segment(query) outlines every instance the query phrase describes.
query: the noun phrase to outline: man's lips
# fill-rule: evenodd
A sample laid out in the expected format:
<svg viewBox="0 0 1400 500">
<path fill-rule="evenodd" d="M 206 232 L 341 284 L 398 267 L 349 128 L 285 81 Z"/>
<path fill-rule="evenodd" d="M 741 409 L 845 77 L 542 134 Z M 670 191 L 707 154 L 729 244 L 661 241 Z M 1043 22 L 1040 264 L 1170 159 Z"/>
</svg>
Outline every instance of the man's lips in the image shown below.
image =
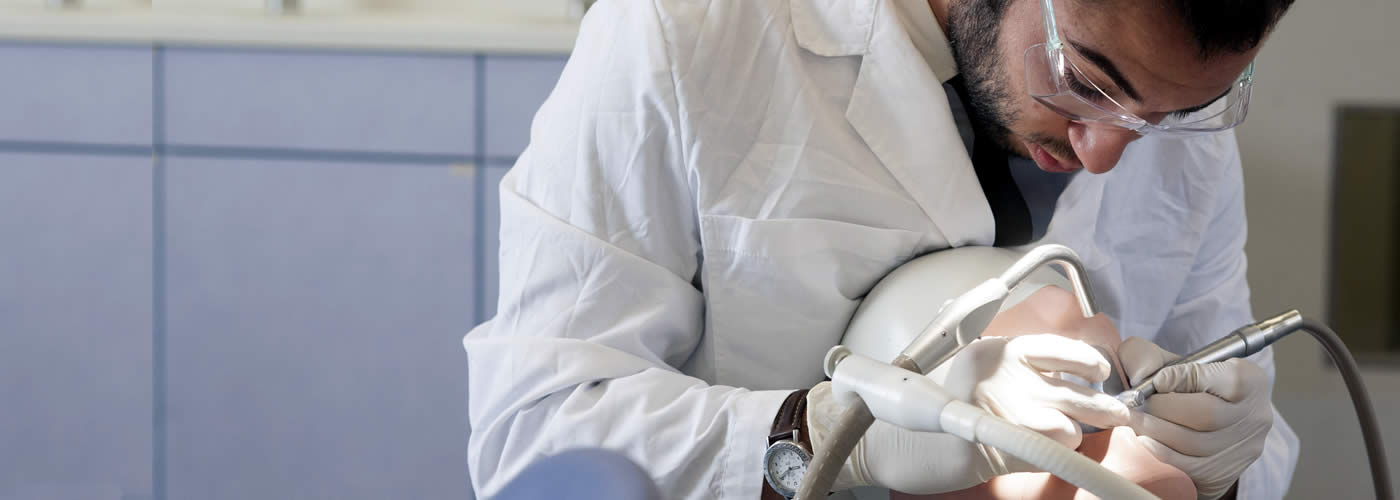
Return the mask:
<svg viewBox="0 0 1400 500">
<path fill-rule="evenodd" d="M 1044 171 L 1054 173 L 1070 173 L 1078 170 L 1083 167 L 1080 165 L 1067 165 L 1057 159 L 1040 146 L 1029 142 L 1024 142 L 1027 148 L 1033 161 Z"/>
</svg>

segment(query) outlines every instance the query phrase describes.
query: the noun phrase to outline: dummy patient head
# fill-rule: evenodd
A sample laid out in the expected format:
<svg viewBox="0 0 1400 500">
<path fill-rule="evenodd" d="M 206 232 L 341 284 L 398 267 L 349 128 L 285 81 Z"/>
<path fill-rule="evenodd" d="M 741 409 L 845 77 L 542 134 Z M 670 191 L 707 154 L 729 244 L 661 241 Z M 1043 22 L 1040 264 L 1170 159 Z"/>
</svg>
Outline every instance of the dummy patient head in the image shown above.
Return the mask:
<svg viewBox="0 0 1400 500">
<path fill-rule="evenodd" d="M 1000 313 L 986 330 L 1007 336 L 1056 333 L 1104 348 L 1115 356 L 1121 337 L 1112 322 L 1102 314 L 1089 318 L 1083 318 L 1076 299 L 1069 291 L 1053 286 L 1046 286 L 1016 305 Z M 1163 499 L 1195 499 L 1196 491 L 1189 477 L 1184 472 L 1159 461 L 1139 443 L 1133 430 L 1126 426 L 1084 435 L 1078 451 Z M 1096 497 L 1047 473 L 1018 473 L 1001 476 L 973 488 L 932 496 L 941 499 L 1087 499 Z M 925 498 L 892 494 L 891 499 Z"/>
</svg>

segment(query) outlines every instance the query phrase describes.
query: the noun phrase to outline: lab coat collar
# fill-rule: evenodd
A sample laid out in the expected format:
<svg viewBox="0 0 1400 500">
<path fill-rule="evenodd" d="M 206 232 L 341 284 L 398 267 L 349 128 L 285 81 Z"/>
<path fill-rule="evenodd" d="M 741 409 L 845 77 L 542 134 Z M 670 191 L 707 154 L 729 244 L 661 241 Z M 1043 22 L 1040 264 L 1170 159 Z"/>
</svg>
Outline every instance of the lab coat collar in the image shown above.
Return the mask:
<svg viewBox="0 0 1400 500">
<path fill-rule="evenodd" d="M 911 194 L 950 246 L 993 244 L 995 232 L 994 219 L 957 128 L 942 83 L 951 76 L 941 78 L 930 64 L 930 58 L 916 47 L 898 11 L 886 1 L 797 1 L 792 2 L 795 30 L 802 45 L 821 55 L 862 55 L 861 65 L 845 117 L 884 165 Z M 953 61 L 944 41 L 948 62 Z"/>
<path fill-rule="evenodd" d="M 797 41 L 801 47 L 816 54 L 831 57 L 859 55 L 866 55 L 871 45 L 877 10 L 886 10 L 884 14 L 896 16 L 903 22 L 911 42 L 922 55 L 936 76 L 944 83 L 957 75 L 958 71 L 949 42 L 925 1 L 919 0 L 794 0 L 789 3 L 791 19 Z"/>
<path fill-rule="evenodd" d="M 790 0 L 789 5 L 794 34 L 801 47 L 818 55 L 831 57 L 865 55 L 869 47 L 875 12 L 878 0 Z"/>
<path fill-rule="evenodd" d="M 887 3 L 900 18 L 906 28 L 910 41 L 927 62 L 929 67 L 942 83 L 947 81 L 958 75 L 958 68 L 948 39 L 927 1 L 916 1 L 896 0 Z"/>
</svg>

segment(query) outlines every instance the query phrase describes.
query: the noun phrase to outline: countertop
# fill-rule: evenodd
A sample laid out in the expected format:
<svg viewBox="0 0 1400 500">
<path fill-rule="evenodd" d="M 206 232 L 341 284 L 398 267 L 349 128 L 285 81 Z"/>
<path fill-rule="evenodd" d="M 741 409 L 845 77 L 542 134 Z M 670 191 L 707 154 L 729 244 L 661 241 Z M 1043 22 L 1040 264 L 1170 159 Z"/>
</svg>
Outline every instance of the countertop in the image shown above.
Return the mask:
<svg viewBox="0 0 1400 500">
<path fill-rule="evenodd" d="M 370 49 L 457 52 L 489 52 L 535 54 L 566 54 L 571 50 L 578 31 L 577 21 L 561 19 L 513 19 L 499 14 L 459 12 L 454 13 L 398 12 L 269 14 L 256 10 L 207 12 L 166 11 L 147 7 L 58 9 L 0 5 L 0 40 L 225 46 Z"/>
</svg>

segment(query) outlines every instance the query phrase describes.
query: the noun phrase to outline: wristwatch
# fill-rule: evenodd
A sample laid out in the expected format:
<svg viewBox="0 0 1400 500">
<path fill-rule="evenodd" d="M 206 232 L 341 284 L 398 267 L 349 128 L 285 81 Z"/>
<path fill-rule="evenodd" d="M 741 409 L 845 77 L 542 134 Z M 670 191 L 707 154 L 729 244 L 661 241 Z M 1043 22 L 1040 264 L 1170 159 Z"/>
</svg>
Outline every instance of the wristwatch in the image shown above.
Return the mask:
<svg viewBox="0 0 1400 500">
<path fill-rule="evenodd" d="M 763 493 L 763 500 L 782 498 L 790 499 L 796 495 L 812 458 L 810 440 L 804 431 L 806 427 L 805 421 L 807 389 L 791 393 L 781 406 L 773 424 L 768 440 L 768 447 L 764 455 L 764 475 L 767 485 Z"/>
</svg>

